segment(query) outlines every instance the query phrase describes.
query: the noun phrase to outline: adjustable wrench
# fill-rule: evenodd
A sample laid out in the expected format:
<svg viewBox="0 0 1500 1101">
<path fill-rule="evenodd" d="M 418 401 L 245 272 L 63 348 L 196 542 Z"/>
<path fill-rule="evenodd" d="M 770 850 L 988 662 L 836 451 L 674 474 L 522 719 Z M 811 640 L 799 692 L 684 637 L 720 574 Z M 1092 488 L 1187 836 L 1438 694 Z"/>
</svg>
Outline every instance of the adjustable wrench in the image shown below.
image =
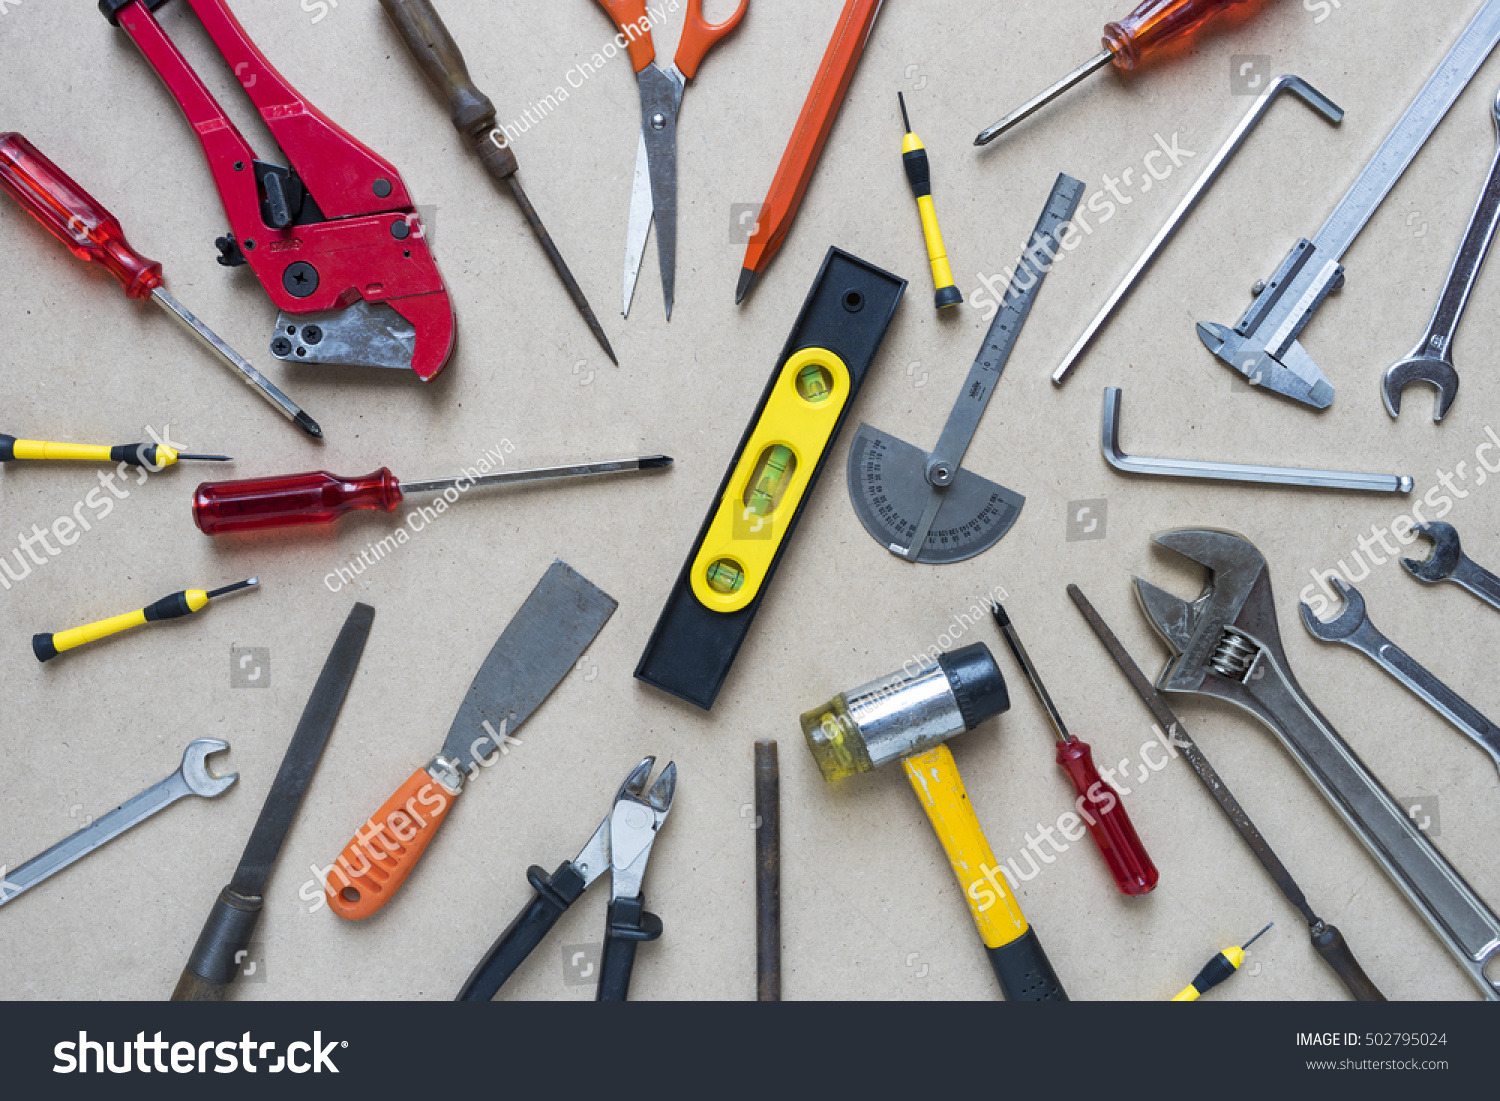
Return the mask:
<svg viewBox="0 0 1500 1101">
<path fill-rule="evenodd" d="M 1426 333 L 1410 355 L 1387 369 L 1382 382 L 1382 394 L 1387 410 L 1392 417 L 1399 417 L 1403 389 L 1414 383 L 1427 383 L 1437 390 L 1433 421 L 1441 421 L 1452 406 L 1457 394 L 1459 378 L 1453 363 L 1453 344 L 1457 330 L 1500 223 L 1500 149 L 1498 149 L 1491 171 L 1453 265 Z M 1500 91 L 1491 110 L 1497 129 L 1500 133 Z"/>
<path fill-rule="evenodd" d="M 1365 601 L 1359 591 L 1335 576 L 1330 580 L 1345 603 L 1342 612 L 1331 621 L 1320 620 L 1305 601 L 1299 606 L 1305 628 L 1316 638 L 1325 642 L 1341 642 L 1363 653 L 1438 712 L 1491 756 L 1500 768 L 1500 729 L 1382 634 L 1368 618 Z"/>
<path fill-rule="evenodd" d="M 188 746 L 177 772 L 76 832 L 66 839 L 7 875 L 0 873 L 0 906 L 5 904 L 175 802 L 190 795 L 214 799 L 237 781 L 237 772 L 220 778 L 208 770 L 208 757 L 229 750 L 229 743 L 215 739 L 198 739 Z"/>
<path fill-rule="evenodd" d="M 1154 541 L 1208 568 L 1212 576 L 1203 594 L 1191 604 L 1137 577 L 1136 594 L 1151 622 L 1175 654 L 1156 684 L 1162 692 L 1206 695 L 1232 703 L 1259 718 L 1274 733 L 1483 992 L 1487 1000 L 1500 1001 L 1500 921 L 1390 795 L 1312 703 L 1291 672 L 1280 638 L 1267 563 L 1255 547 L 1242 537 L 1222 531 L 1191 529 L 1159 534 Z"/>
<path fill-rule="evenodd" d="M 1413 529 L 1433 540 L 1434 547 L 1430 557 L 1423 562 L 1404 557 L 1401 564 L 1412 576 L 1424 582 L 1433 583 L 1448 580 L 1455 582 L 1495 608 L 1500 609 L 1500 578 L 1475 563 L 1463 552 L 1458 533 L 1451 525 L 1441 522 L 1429 522 L 1418 525 Z"/>
</svg>

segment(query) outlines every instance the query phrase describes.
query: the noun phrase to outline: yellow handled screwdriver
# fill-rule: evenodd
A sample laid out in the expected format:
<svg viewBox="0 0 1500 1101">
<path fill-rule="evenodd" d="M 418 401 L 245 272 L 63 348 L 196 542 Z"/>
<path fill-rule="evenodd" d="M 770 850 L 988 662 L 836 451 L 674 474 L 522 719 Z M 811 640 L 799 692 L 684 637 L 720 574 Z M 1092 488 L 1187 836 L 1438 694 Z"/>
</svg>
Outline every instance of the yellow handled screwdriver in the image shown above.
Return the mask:
<svg viewBox="0 0 1500 1101">
<path fill-rule="evenodd" d="M 935 299 L 937 308 L 941 309 L 961 305 L 964 299 L 956 286 L 946 252 L 932 196 L 930 159 L 923 143 L 911 128 L 903 93 L 898 92 L 905 132 L 903 144 L 903 160 L 907 176 L 917 201 L 936 291 Z"/>
<path fill-rule="evenodd" d="M 155 444 L 107 445 L 84 445 L 19 439 L 0 433 L 0 463 L 23 460 L 30 461 L 65 461 L 119 463 L 159 470 L 181 461 L 233 462 L 229 456 L 182 453 L 168 446 Z"/>
<path fill-rule="evenodd" d="M 61 653 L 147 623 L 187 616 L 203 609 L 211 600 L 260 585 L 254 577 L 213 591 L 197 589 L 180 591 L 138 610 L 59 633 L 40 633 L 33 636 L 32 644 L 35 655 L 40 662 L 47 662 Z"/>
<path fill-rule="evenodd" d="M 1170 1000 L 1175 1001 L 1194 1001 L 1209 990 L 1224 982 L 1238 971 L 1243 964 L 1247 948 L 1267 932 L 1274 923 L 1270 923 L 1243 945 L 1229 948 L 1219 954 L 1204 967 L 1189 985 Z"/>
</svg>

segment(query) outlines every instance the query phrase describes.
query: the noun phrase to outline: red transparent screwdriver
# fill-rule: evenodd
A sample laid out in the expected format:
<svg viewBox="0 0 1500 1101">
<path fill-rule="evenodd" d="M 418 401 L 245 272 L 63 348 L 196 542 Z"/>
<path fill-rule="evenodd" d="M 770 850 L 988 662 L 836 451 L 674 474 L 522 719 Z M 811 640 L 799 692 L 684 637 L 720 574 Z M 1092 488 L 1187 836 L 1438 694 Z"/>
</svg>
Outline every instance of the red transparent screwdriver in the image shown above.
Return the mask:
<svg viewBox="0 0 1500 1101">
<path fill-rule="evenodd" d="M 1122 72 L 1132 72 L 1150 55 L 1190 35 L 1214 17 L 1240 4 L 1262 0 L 1146 0 L 1122 21 L 1109 23 L 1105 28 L 1101 52 L 1057 83 L 978 135 L 974 145 L 983 146 L 1051 102 L 1098 70 L 1112 63 Z"/>
<path fill-rule="evenodd" d="M 8 193 L 36 220 L 79 259 L 100 264 L 120 282 L 129 298 L 150 298 L 187 329 L 305 433 L 315 438 L 323 437 L 321 426 L 164 289 L 162 265 L 137 253 L 128 243 L 118 220 L 93 197 L 18 133 L 0 133 L 0 189 Z"/>
<path fill-rule="evenodd" d="M 361 478 L 343 478 L 321 471 L 272 478 L 205 483 L 197 487 L 193 503 L 194 520 L 207 536 L 329 523 L 354 510 L 394 511 L 408 494 L 454 491 L 465 494 L 468 489 L 660 469 L 670 466 L 674 460 L 663 455 L 624 460 L 578 464 L 422 481 L 400 482 L 387 467 Z"/>
<path fill-rule="evenodd" d="M 1122 893 L 1133 896 L 1147 894 L 1157 885 L 1159 874 L 1130 820 L 1118 793 L 1102 778 L 1094 763 L 1091 747 L 1070 734 L 1002 605 L 991 603 L 991 612 L 1012 653 L 1025 672 L 1054 726 L 1058 740 L 1057 761 L 1072 782 L 1079 797 L 1076 807 Z"/>
</svg>

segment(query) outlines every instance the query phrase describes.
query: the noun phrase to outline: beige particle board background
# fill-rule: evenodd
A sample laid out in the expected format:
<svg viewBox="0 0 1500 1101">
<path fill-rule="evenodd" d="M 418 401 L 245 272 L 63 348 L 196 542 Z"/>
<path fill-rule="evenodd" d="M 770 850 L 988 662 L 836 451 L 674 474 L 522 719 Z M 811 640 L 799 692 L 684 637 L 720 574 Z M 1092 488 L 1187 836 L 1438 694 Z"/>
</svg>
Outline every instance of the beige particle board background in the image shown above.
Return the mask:
<svg viewBox="0 0 1500 1101">
<path fill-rule="evenodd" d="M 994 998 L 997 993 L 957 885 L 898 769 L 827 788 L 801 742 L 797 714 L 940 643 L 999 640 L 953 619 L 998 586 L 1070 724 L 1105 760 L 1131 759 L 1129 807 L 1162 872 L 1152 897 L 1123 899 L 1087 841 L 1053 857 L 1018 894 L 1075 999 L 1167 998 L 1215 952 L 1276 921 L 1223 999 L 1341 999 L 1343 990 L 1312 954 L 1302 925 L 1181 761 L 1136 779 L 1150 720 L 1063 593 L 1078 581 L 1152 675 L 1166 654 L 1132 600 L 1133 572 L 1192 596 L 1200 577 L 1150 550 L 1151 532 L 1199 524 L 1244 532 L 1269 558 L 1288 656 L 1321 708 L 1395 795 L 1422 803 L 1441 848 L 1481 895 L 1500 906 L 1500 789 L 1490 760 L 1363 657 L 1313 641 L 1296 622 L 1296 594 L 1358 547 L 1407 508 L 1399 498 L 1126 480 L 1106 467 L 1096 444 L 1102 387 L 1124 386 L 1126 445 L 1136 452 L 1412 474 L 1422 496 L 1447 472 L 1465 494 L 1447 514 L 1479 561 L 1500 564 L 1500 490 L 1473 457 L 1500 420 L 1495 273 L 1483 276 L 1456 348 L 1464 389 L 1448 421 L 1434 427 L 1421 391 L 1396 423 L 1381 408 L 1376 382 L 1423 330 L 1493 155 L 1498 58 L 1486 65 L 1346 257 L 1348 282 L 1303 334 L 1339 394 L 1324 414 L 1248 390 L 1199 346 L 1194 321 L 1233 322 L 1294 241 L 1314 232 L 1478 7 L 1474 0 L 1271 3 L 1259 19 L 1133 81 L 1106 72 L 988 151 L 971 148 L 976 130 L 1086 57 L 1119 5 L 912 0 L 887 3 L 788 243 L 743 309 L 731 304 L 741 258 L 731 211 L 763 197 L 841 4 L 754 0 L 743 26 L 706 60 L 681 113 L 679 279 L 674 321 L 665 323 L 653 243 L 628 321 L 617 312 L 639 99 L 624 58 L 567 85 L 612 29 L 588 0 L 534 6 L 441 0 L 441 12 L 508 123 L 563 86 L 569 95 L 516 139 L 523 182 L 609 332 L 623 366 L 606 363 L 511 202 L 482 176 L 375 3 L 239 0 L 235 11 L 267 56 L 314 104 L 397 165 L 422 208 L 461 326 L 457 355 L 435 384 L 369 370 L 287 367 L 264 351 L 276 313 L 247 270 L 224 271 L 213 258 L 226 221 L 200 150 L 170 97 L 129 41 L 84 4 L 21 0 L 0 14 L 0 129 L 19 129 L 117 213 L 136 247 L 165 262 L 169 289 L 322 421 L 327 443 L 307 442 L 160 315 L 72 259 L 10 202 L 0 202 L 0 430 L 26 437 L 121 443 L 169 425 L 172 439 L 237 457 L 232 476 L 390 467 L 407 479 L 449 474 L 509 441 L 513 465 L 664 451 L 678 460 L 663 476 L 474 496 L 336 593 L 324 579 L 393 529 L 393 518 L 362 515 L 326 531 L 209 541 L 193 528 L 188 505 L 202 466 L 153 475 L 73 545 L 0 593 L 0 863 L 14 867 L 173 770 L 192 738 L 224 737 L 241 782 L 218 801 L 179 804 L 0 913 L 0 992 L 11 998 L 165 998 L 240 852 L 322 662 L 354 598 L 378 608 L 365 659 L 276 872 L 258 938 L 261 980 L 237 986 L 238 999 L 448 998 L 528 896 L 524 869 L 574 856 L 641 755 L 678 761 L 679 794 L 645 880 L 666 936 L 640 951 L 632 993 L 639 1000 L 754 996 L 752 741 L 781 741 L 787 998 Z M 911 289 L 718 704 L 708 715 L 633 681 L 632 670 L 824 253 L 831 243 L 911 279 Z M 1027 495 L 1020 522 L 996 548 L 961 565 L 916 568 L 886 554 L 863 532 L 843 488 L 848 441 L 860 419 L 930 447 L 987 326 L 978 308 L 936 317 L 915 208 L 899 165 L 898 88 L 933 156 L 938 209 L 964 294 L 1012 265 L 1059 170 L 1130 198 L 1053 271 L 965 464 Z M 558 555 L 621 601 L 614 619 L 501 762 L 475 780 L 402 895 L 374 920 L 350 926 L 298 896 L 368 815 L 437 747 L 472 675 L 514 610 Z M 1183 701 L 1182 717 L 1326 917 L 1392 999 L 1471 999 L 1475 988 L 1266 730 L 1231 710 Z M 1007 717 L 954 743 L 975 807 L 1002 860 L 1069 806 L 1043 714 L 1001 647 L 1015 702 Z M 1336 130 L 1291 99 L 1277 105 L 1067 385 L 1056 391 L 1047 375 L 1249 105 L 1230 81 L 1246 60 L 1252 74 L 1299 73 L 1349 111 Z M 1388 559 L 1359 584 L 1380 627 L 1491 715 L 1500 616 L 1453 586 L 1421 587 Z M 38 666 L 28 637 L 254 573 L 262 591 Z M 589 998 L 607 887 L 602 881 L 569 913 L 504 993 L 510 998 Z M 9 467 L 0 474 L 0 554 L 98 485 L 90 467 Z M 159 16 L 264 154 L 269 141 L 185 4 Z M 269 650 L 265 688 L 231 687 L 232 653 Z M 1143 163 L 1160 138 L 1193 155 L 1147 189 Z M 685 5 L 669 3 L 661 53 L 675 47 Z"/>
</svg>

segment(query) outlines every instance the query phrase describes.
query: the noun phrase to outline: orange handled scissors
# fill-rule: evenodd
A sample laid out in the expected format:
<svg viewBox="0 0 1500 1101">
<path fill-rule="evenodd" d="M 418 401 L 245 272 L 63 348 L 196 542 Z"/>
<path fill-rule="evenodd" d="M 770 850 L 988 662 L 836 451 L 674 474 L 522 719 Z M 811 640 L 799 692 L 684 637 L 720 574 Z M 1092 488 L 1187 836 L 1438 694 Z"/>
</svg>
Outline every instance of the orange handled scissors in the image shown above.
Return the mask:
<svg viewBox="0 0 1500 1101">
<path fill-rule="evenodd" d="M 642 130 L 635 172 L 626 247 L 622 315 L 628 315 L 651 227 L 655 220 L 666 316 L 670 320 L 674 298 L 677 227 L 677 123 L 687 81 L 694 78 L 707 53 L 742 21 L 750 0 L 741 0 L 737 10 L 723 24 L 708 24 L 703 15 L 703 0 L 688 0 L 685 25 L 673 65 L 664 71 L 657 64 L 646 0 L 597 0 L 620 29 L 637 75 L 642 104 Z"/>
</svg>

